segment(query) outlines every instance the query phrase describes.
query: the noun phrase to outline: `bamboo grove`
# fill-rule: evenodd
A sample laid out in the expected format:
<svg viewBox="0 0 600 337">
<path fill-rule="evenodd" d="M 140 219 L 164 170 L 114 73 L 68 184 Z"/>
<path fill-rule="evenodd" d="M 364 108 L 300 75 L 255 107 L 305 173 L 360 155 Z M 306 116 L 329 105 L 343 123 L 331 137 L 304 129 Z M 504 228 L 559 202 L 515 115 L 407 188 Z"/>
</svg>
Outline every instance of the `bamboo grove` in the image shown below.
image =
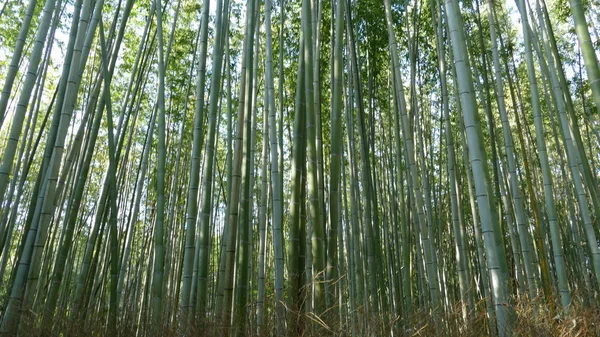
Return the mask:
<svg viewBox="0 0 600 337">
<path fill-rule="evenodd" d="M 201 0 L 6 0 L 0 4 L 0 327 L 0 336 L 46 336 L 277 335 L 467 335 L 469 331 L 498 337 L 517 335 L 525 304 L 533 307 L 534 315 L 566 320 L 584 308 L 598 308 L 600 297 L 600 68 L 598 64 L 600 4 L 597 0 L 335 0 Z"/>
</svg>

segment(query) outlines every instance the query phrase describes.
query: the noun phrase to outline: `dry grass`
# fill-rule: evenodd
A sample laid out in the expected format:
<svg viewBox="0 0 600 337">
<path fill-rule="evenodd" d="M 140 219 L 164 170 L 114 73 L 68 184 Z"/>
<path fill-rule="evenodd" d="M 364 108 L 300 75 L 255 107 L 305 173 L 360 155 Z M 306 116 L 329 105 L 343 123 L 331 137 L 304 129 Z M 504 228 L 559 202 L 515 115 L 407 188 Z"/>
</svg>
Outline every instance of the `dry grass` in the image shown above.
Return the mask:
<svg viewBox="0 0 600 337">
<path fill-rule="evenodd" d="M 400 336 L 404 337 L 421 336 L 475 337 L 490 336 L 484 303 L 480 303 L 476 306 L 481 309 L 468 315 L 468 322 L 464 322 L 460 306 L 456 305 L 450 312 L 440 315 L 436 320 L 426 311 L 418 310 L 402 317 L 393 317 L 381 315 L 369 315 L 361 309 L 357 310 L 354 322 L 346 320 L 329 319 L 308 314 L 297 316 L 299 324 L 303 328 L 290 335 L 311 337 L 322 336 Z M 538 302 L 520 302 L 515 305 L 517 316 L 512 332 L 514 337 L 600 337 L 600 307 L 591 308 L 574 304 L 566 311 L 557 313 Z M 105 326 L 98 321 L 90 322 L 70 326 L 68 335 L 74 337 L 107 336 Z M 208 323 L 195 321 L 189 329 L 190 336 L 225 336 L 228 328 L 217 322 Z M 153 336 L 178 337 L 183 335 L 176 326 L 166 326 L 158 333 L 135 334 L 138 327 L 134 324 L 120 323 L 119 336 Z M 272 315 L 265 318 L 262 333 L 258 334 L 256 326 L 247 326 L 244 336 L 252 337 L 276 336 L 276 329 Z M 52 336 L 48 332 L 33 328 L 30 324 L 22 321 L 20 336 Z M 66 325 L 62 322 L 55 322 L 55 330 L 59 325 L 64 332 Z M 65 336 L 68 334 L 54 334 L 60 336 Z"/>
<path fill-rule="evenodd" d="M 521 302 L 516 305 L 516 310 L 518 314 L 514 330 L 516 336 L 529 336 L 552 337 L 557 336 L 580 337 L 595 337 L 600 336 L 600 308 L 596 307 L 592 308 L 586 308 L 575 302 L 567 311 L 553 314 L 552 310 L 542 306 L 535 306 L 528 303 Z"/>
</svg>

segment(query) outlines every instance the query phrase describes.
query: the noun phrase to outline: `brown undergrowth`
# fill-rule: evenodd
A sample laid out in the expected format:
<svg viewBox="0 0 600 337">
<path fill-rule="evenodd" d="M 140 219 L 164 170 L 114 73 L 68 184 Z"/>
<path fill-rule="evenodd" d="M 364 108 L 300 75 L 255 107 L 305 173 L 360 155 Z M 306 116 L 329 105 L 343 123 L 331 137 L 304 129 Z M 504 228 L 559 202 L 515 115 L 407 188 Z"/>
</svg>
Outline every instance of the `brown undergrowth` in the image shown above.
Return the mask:
<svg viewBox="0 0 600 337">
<path fill-rule="evenodd" d="M 416 310 L 405 316 L 377 315 L 370 314 L 361 308 L 357 309 L 354 319 L 332 319 L 332 317 L 320 317 L 310 314 L 295 315 L 298 328 L 288 335 L 309 337 L 326 336 L 399 336 L 403 337 L 424 336 L 472 337 L 491 336 L 484 303 L 478 303 L 475 310 L 468 314 L 465 322 L 460 305 L 456 305 L 448 312 L 435 317 L 425 310 Z M 516 319 L 511 332 L 514 337 L 600 337 L 600 307 L 585 307 L 575 302 L 566 310 L 557 312 L 538 302 L 521 301 L 515 304 Z M 188 335 L 196 337 L 220 337 L 240 335 L 252 337 L 277 336 L 274 316 L 268 315 L 260 332 L 255 324 L 248 324 L 243 333 L 239 333 L 235 330 L 217 322 L 205 322 L 193 321 L 187 328 Z M 22 322 L 20 336 L 66 336 L 79 337 L 108 336 L 104 324 L 88 319 L 85 324 L 76 324 L 69 326 L 63 322 L 54 322 L 54 331 L 59 330 L 63 332 L 51 334 L 47 331 L 42 331 Z M 148 329 L 141 329 L 146 333 L 139 333 L 137 324 L 119 323 L 118 336 L 178 337 L 186 335 L 178 326 L 165 326 L 158 332 L 152 332 Z M 254 323 L 253 314 L 247 318 Z M 330 309 L 325 315 L 336 311 Z"/>
</svg>

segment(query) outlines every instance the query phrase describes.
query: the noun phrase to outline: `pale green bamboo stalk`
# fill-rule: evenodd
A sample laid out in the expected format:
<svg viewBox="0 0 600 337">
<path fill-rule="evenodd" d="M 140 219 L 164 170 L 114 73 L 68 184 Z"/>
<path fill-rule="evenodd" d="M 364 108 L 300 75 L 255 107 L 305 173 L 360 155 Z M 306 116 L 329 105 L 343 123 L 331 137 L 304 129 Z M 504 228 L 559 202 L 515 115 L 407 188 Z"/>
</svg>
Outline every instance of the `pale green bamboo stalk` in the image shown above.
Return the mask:
<svg viewBox="0 0 600 337">
<path fill-rule="evenodd" d="M 473 301 L 470 289 L 470 276 L 467 262 L 468 256 L 466 251 L 467 247 L 463 223 L 460 218 L 459 212 L 462 213 L 462 209 L 459 209 L 459 201 L 457 189 L 456 178 L 454 143 L 450 121 L 448 101 L 449 97 L 448 93 L 446 77 L 446 66 L 444 45 L 442 39 L 443 28 L 442 23 L 442 15 L 438 12 L 437 19 L 436 44 L 438 55 L 438 70 L 440 73 L 440 80 L 442 96 L 442 109 L 445 131 L 447 158 L 447 167 L 449 178 L 450 195 L 451 199 L 452 219 L 458 276 L 462 308 L 463 321 L 467 322 L 470 318 L 467 316 L 473 309 Z M 440 5 L 436 0 L 435 4 L 436 8 L 440 9 Z"/>
<path fill-rule="evenodd" d="M 332 228 L 326 225 L 328 221 L 326 213 L 325 192 L 325 185 L 323 143 L 323 128 L 321 106 L 322 87 L 321 80 L 321 67 L 320 63 L 322 34 L 321 31 L 323 0 L 312 0 L 311 24 L 313 35 L 313 76 L 313 85 L 313 101 L 315 121 L 315 134 L 316 160 L 318 199 L 319 211 L 318 216 L 321 220 L 321 225 L 323 229 L 323 241 L 321 249 L 323 250 L 323 269 L 322 274 L 324 279 L 325 307 L 331 311 L 336 309 L 332 308 L 333 302 L 327 295 L 328 293 L 329 282 L 327 282 L 327 264 L 326 257 L 329 258 L 327 251 L 327 246 L 331 240 L 336 240 L 338 239 L 330 235 L 329 239 L 324 228 Z M 336 235 L 337 231 L 329 234 Z"/>
<path fill-rule="evenodd" d="M 375 314 L 379 312 L 379 298 L 377 276 L 379 269 L 375 251 L 373 227 L 373 209 L 372 205 L 373 187 L 369 154 L 365 116 L 363 101 L 362 86 L 356 49 L 356 42 L 354 36 L 354 27 L 351 14 L 351 8 L 349 3 L 346 8 L 346 22 L 347 42 L 349 53 L 349 62 L 352 65 L 350 75 L 353 79 L 356 90 L 355 103 L 356 104 L 357 122 L 359 137 L 360 156 L 362 160 L 361 178 L 361 183 L 364 189 L 365 210 L 363 214 L 364 221 L 367 256 L 366 264 L 368 272 L 369 297 L 371 297 L 370 306 L 370 310 Z"/>
<path fill-rule="evenodd" d="M 244 133 L 244 116 L 252 112 L 248 110 L 251 100 L 252 60 L 252 53 L 254 41 L 254 36 L 255 10 L 254 12 L 255 1 L 252 0 L 247 3 L 246 14 L 246 29 L 244 43 L 242 63 L 242 74 L 240 82 L 239 108 L 236 134 L 235 139 L 235 145 L 230 206 L 227 223 L 228 229 L 226 240 L 226 246 L 225 269 L 224 280 L 220 281 L 219 287 L 224 290 L 224 294 L 221 314 L 222 320 L 226 326 L 230 326 L 231 322 L 234 282 L 234 273 L 236 250 L 236 241 L 238 226 L 238 207 L 240 193 L 242 161 Z"/>
<path fill-rule="evenodd" d="M 37 29 L 29 62 L 23 85 L 12 121 L 8 138 L 0 166 L 0 204 L 4 203 L 4 196 L 9 183 L 9 179 L 14 163 L 19 137 L 23 128 L 23 124 L 33 89 L 36 82 L 45 42 L 50 26 L 57 2 L 56 0 L 47 0 L 42 10 L 42 15 L 40 19 L 40 25 Z M 28 7 L 13 55 L 13 59 L 9 68 L 0 100 L 0 126 L 2 125 L 12 87 L 17 70 L 26 36 L 28 31 L 32 13 L 35 7 L 35 1 L 31 1 Z M 81 0 L 74 6 L 72 30 L 78 21 L 81 5 Z"/>
<path fill-rule="evenodd" d="M 546 149 L 543 123 L 541 113 L 541 109 L 539 101 L 539 93 L 533 60 L 531 34 L 524 1 L 520 0 L 517 3 L 521 15 L 522 27 L 524 38 L 528 77 L 530 85 L 532 105 L 534 116 L 534 123 L 536 131 L 536 138 L 540 160 L 544 185 L 544 190 L 546 209 L 551 230 L 556 263 L 557 263 L 558 273 L 562 273 L 561 280 L 561 303 L 566 306 L 570 301 L 570 297 L 566 283 L 565 275 L 563 258 L 560 246 L 560 239 L 558 231 L 558 217 L 553 192 L 553 183 Z"/>
<path fill-rule="evenodd" d="M 264 95 L 263 119 L 262 142 L 261 185 L 260 189 L 261 193 L 258 212 L 259 246 L 257 292 L 257 314 L 256 323 L 258 336 L 265 334 L 264 324 L 265 300 L 266 256 L 266 243 L 267 239 L 266 232 L 266 226 L 267 218 L 269 189 L 268 184 L 269 149 L 267 136 L 269 128 L 269 116 L 268 95 Z"/>
<path fill-rule="evenodd" d="M 545 48 L 548 66 L 542 58 L 540 61 L 542 71 L 546 72 L 550 79 L 555 106 L 557 108 L 560 124 L 562 128 L 563 142 L 566 143 L 567 156 L 576 190 L 580 193 L 583 189 L 579 172 L 579 152 L 571 129 L 567 119 L 565 102 L 557 74 L 557 70 L 548 44 L 548 40 L 542 36 L 541 39 Z M 550 233 L 559 292 L 563 308 L 567 308 L 571 302 L 571 296 L 568 284 L 567 275 L 560 233 L 560 229 L 556 223 L 550 225 Z M 539 19 L 542 20 L 539 2 L 537 7 Z M 581 196 L 578 196 L 578 202 L 582 202 Z M 587 200 L 584 201 L 587 209 Z M 556 62 L 561 62 L 557 58 Z"/>
<path fill-rule="evenodd" d="M 84 18 L 83 14 L 80 22 L 73 52 L 73 57 L 65 94 L 65 101 L 60 112 L 60 121 L 57 126 L 55 142 L 51 146 L 51 156 L 47 169 L 40 171 L 44 178 L 42 188 L 43 193 L 39 194 L 33 219 L 33 223 L 37 223 L 38 230 L 31 259 L 31 267 L 29 271 L 24 297 L 25 308 L 30 309 L 35 299 L 35 293 L 39 279 L 42 256 L 51 220 L 56 209 L 55 199 L 57 199 L 57 183 L 62 159 L 66 145 L 65 141 L 73 113 L 78 90 L 80 86 L 82 76 L 89 54 L 89 49 L 99 20 L 101 16 L 103 1 L 97 1 L 89 23 Z M 84 3 L 83 13 L 86 14 L 86 7 Z M 71 168 L 66 166 L 65 171 Z M 89 12 L 92 6 L 88 6 Z"/>
<path fill-rule="evenodd" d="M 329 302 L 333 303 L 333 294 L 331 283 L 336 281 L 338 276 L 337 263 L 337 227 L 341 219 L 340 199 L 341 176 L 343 172 L 341 172 L 343 131 L 342 106 L 343 59 L 342 50 L 344 44 L 343 37 L 344 39 L 345 15 L 344 4 L 345 0 L 341 0 L 336 2 L 335 30 L 333 64 L 332 70 L 333 74 L 333 89 L 331 119 L 331 143 L 330 168 L 329 223 L 328 247 L 327 262 L 327 273 L 325 279 L 329 288 L 327 294 L 330 298 Z"/>
<path fill-rule="evenodd" d="M 23 17 L 18 35 L 5 78 L 4 83 L 0 97 L 0 128 L 2 127 L 6 113 L 8 104 L 21 60 L 23 51 L 37 3 L 37 0 L 30 0 L 28 4 Z M 44 21 L 45 17 L 42 16 L 40 28 L 36 34 L 35 46 L 34 47 L 29 62 L 28 69 L 34 69 L 33 66 L 37 67 L 35 57 L 37 48 L 42 49 L 43 41 L 41 43 L 38 39 L 38 34 L 44 30 L 45 25 Z M 21 92 L 26 92 L 29 98 L 30 92 L 25 91 L 27 84 L 25 84 Z M 5 188 L 0 187 L 0 196 L 3 196 L 3 191 Z M 2 171 L 0 171 L 0 179 L 4 179 L 3 176 Z M 29 76 L 36 76 L 37 74 L 27 75 Z M 10 2 L 6 1 L 5 6 Z M 43 11 L 45 13 L 46 6 Z M 49 28 L 45 28 L 46 32 Z M 48 24 L 50 21 L 48 18 Z"/>
<path fill-rule="evenodd" d="M 277 140 L 277 127 L 273 72 L 273 63 L 271 17 L 271 13 L 272 5 L 271 0 L 265 0 L 265 24 L 266 46 L 265 71 L 265 79 L 267 102 L 269 112 L 268 131 L 268 135 L 270 143 L 271 183 L 271 189 L 273 201 L 272 210 L 272 234 L 274 250 L 275 280 L 275 304 L 277 333 L 280 335 L 285 335 L 285 310 L 283 301 L 284 263 L 283 251 L 284 245 L 282 241 L 283 213 L 282 188 L 280 179 L 279 150 Z M 279 129 L 280 134 L 283 134 L 283 130 Z M 279 99 L 283 102 L 283 96 Z"/>
<path fill-rule="evenodd" d="M 12 236 L 14 226 L 13 215 L 19 205 L 23 190 L 23 186 L 28 173 L 31 166 L 32 160 L 30 155 L 32 147 L 37 147 L 42 133 L 38 133 L 37 139 L 34 146 L 33 137 L 35 133 L 30 130 L 36 130 L 42 99 L 44 86 L 46 81 L 52 48 L 52 44 L 49 44 L 49 48 L 45 48 L 45 54 L 41 65 L 42 75 L 37 77 L 33 102 L 30 106 L 25 129 L 23 133 L 16 166 L 8 193 L 4 198 L 8 201 L 4 207 L 0 224 L 0 248 L 5 252 L 9 252 L 5 244 L 11 241 L 9 237 Z M 56 10 L 52 22 L 51 32 L 47 38 L 48 41 L 53 41 L 60 16 L 60 11 Z M 51 100 L 44 118 L 44 126 L 56 101 L 58 90 L 54 90 Z M 1 263 L 0 272 L 0 279 L 3 279 L 6 263 Z M 8 257 L 8 253 L 3 253 L 2 261 L 7 261 Z M 21 166 L 23 166 L 22 174 L 16 174 L 21 171 Z M 19 187 L 17 187 L 17 181 L 19 181 Z M 15 188 L 17 195 L 15 199 Z M 6 285 L 6 289 L 10 285 Z"/>
<path fill-rule="evenodd" d="M 231 205 L 232 175 L 232 164 L 233 151 L 232 144 L 234 136 L 232 99 L 231 80 L 231 70 L 229 66 L 227 66 L 227 136 L 226 149 L 227 147 L 226 161 L 227 181 L 225 197 L 226 207 L 226 213 L 228 216 Z M 221 305 L 222 307 L 224 292 L 224 286 L 222 281 L 224 278 L 225 272 L 226 240 L 222 239 L 228 235 L 228 222 L 225 218 L 222 234 L 222 237 L 220 241 L 220 250 L 218 266 L 217 265 L 218 271 L 216 278 L 217 289 L 216 296 L 213 295 L 216 310 L 217 313 L 222 312 Z M 225 53 L 226 65 L 230 65 L 229 46 L 229 42 L 227 38 Z"/>
<path fill-rule="evenodd" d="M 244 336 L 246 332 L 246 323 L 248 314 L 246 309 L 249 289 L 250 287 L 251 261 L 250 257 L 252 244 L 251 240 L 252 234 L 252 209 L 253 205 L 254 161 L 256 121 L 256 104 L 258 88 L 258 56 L 260 13 L 260 3 L 254 3 L 252 18 L 250 28 L 255 39 L 253 47 L 254 51 L 250 58 L 252 65 L 249 74 L 250 84 L 247 88 L 248 99 L 246 103 L 246 110 L 244 116 L 244 123 L 246 138 L 244 139 L 241 178 L 242 188 L 239 205 L 239 211 L 241 219 L 237 245 L 236 277 L 234 306 L 233 311 L 232 326 L 237 336 Z"/>
<path fill-rule="evenodd" d="M 314 76 L 313 70 L 314 64 L 313 60 L 314 54 L 313 31 L 311 26 L 312 18 L 312 5 L 310 0 L 304 0 L 302 3 L 302 29 L 303 33 L 302 37 L 304 41 L 303 48 L 300 52 L 303 53 L 306 74 L 304 78 L 306 106 L 306 139 L 308 159 L 307 174 L 307 178 L 309 202 L 309 211 L 310 221 L 312 228 L 312 240 L 311 244 L 314 270 L 315 275 L 314 279 L 315 305 L 315 314 L 320 315 L 325 309 L 325 291 L 323 282 L 325 270 L 325 228 L 320 214 L 318 170 L 318 158 L 316 145 L 317 131 L 317 124 L 314 106 L 314 84 L 313 80 Z"/>
<path fill-rule="evenodd" d="M 158 44 L 158 94 L 157 103 L 158 145 L 157 184 L 156 219 L 154 231 L 154 258 L 152 284 L 152 303 L 151 312 L 153 333 L 160 333 L 163 327 L 163 294 L 164 260 L 164 228 L 165 206 L 165 177 L 166 155 L 166 142 L 165 135 L 166 131 L 165 108 L 165 65 L 163 39 L 162 24 L 162 5 L 161 0 L 156 0 L 154 5 L 156 9 L 156 24 Z"/>
<path fill-rule="evenodd" d="M 510 181 L 510 191 L 512 196 L 520 242 L 521 249 L 527 282 L 528 295 L 530 299 L 534 299 L 537 295 L 537 282 L 533 268 L 535 268 L 530 242 L 530 236 L 527 225 L 528 221 L 525 211 L 517 173 L 516 157 L 514 153 L 514 148 L 512 135 L 505 104 L 503 83 L 501 73 L 499 53 L 497 44 L 496 27 L 494 16 L 493 17 L 494 6 L 491 0 L 488 0 L 488 18 L 490 26 L 490 30 L 493 64 L 495 76 L 496 92 L 496 98 L 501 119 L 504 142 L 508 165 L 508 169 Z"/>
<path fill-rule="evenodd" d="M 23 290 L 29 270 L 35 236 L 37 233 L 37 224 L 34 224 L 27 234 L 24 250 L 19 258 L 20 263 L 11 289 L 9 301 L 0 328 L 0 332 L 7 335 L 16 334 L 20 317 L 20 309 L 23 299 Z M 32 52 L 28 74 L 26 80 L 26 85 L 33 86 L 37 72 L 37 68 L 40 60 L 44 42 L 51 20 L 51 16 L 54 11 L 56 1 L 52 0 L 47 0 L 44 6 L 41 24 L 36 34 L 36 46 Z M 4 195 L 8 181 L 8 172 L 12 166 L 18 138 L 18 134 L 13 140 L 14 145 L 9 145 L 3 158 L 2 171 L 7 173 L 2 179 L 2 189 L 0 195 Z M 25 86 L 20 97 L 27 100 L 19 103 L 21 113 L 16 115 L 11 129 L 16 129 L 18 125 L 18 133 L 20 133 L 25 112 L 29 98 L 29 90 Z"/>
<path fill-rule="evenodd" d="M 102 60 L 104 79 L 104 93 L 103 97 L 105 101 L 107 113 L 107 119 L 109 158 L 109 168 L 108 172 L 110 183 L 110 204 L 111 208 L 110 213 L 109 227 L 110 257 L 110 280 L 109 303 L 108 326 L 108 333 L 113 335 L 117 333 L 117 325 L 118 295 L 117 291 L 118 283 L 119 258 L 117 218 L 118 210 L 117 202 L 118 196 L 116 177 L 118 159 L 115 148 L 114 127 L 112 112 L 112 100 L 110 92 L 110 85 L 114 69 L 109 70 L 106 44 L 103 26 L 101 19 L 100 24 L 100 33 Z"/>
<path fill-rule="evenodd" d="M 543 19 L 545 26 L 542 24 L 548 34 L 548 38 L 552 53 L 557 61 L 556 64 L 556 69 L 559 77 L 560 85 L 564 93 L 566 106 L 573 125 L 572 129 L 583 166 L 583 172 L 586 180 L 593 181 L 587 186 L 593 201 L 596 214 L 600 214 L 598 197 L 599 189 L 590 187 L 598 186 L 597 180 L 592 171 L 588 155 L 587 155 L 583 146 L 583 141 L 580 132 L 580 125 L 575 114 L 575 110 L 569 88 L 566 78 L 563 65 L 560 61 L 560 56 L 557 45 L 556 40 L 545 1 L 542 1 Z M 582 105 L 585 106 L 585 95 L 582 90 Z M 581 73 L 581 64 L 579 61 L 579 69 Z M 580 62 L 580 57 L 581 53 L 578 53 Z M 597 133 L 597 129 L 592 130 Z"/>
<path fill-rule="evenodd" d="M 420 229 L 423 234 L 422 240 L 424 246 L 426 271 L 433 308 L 436 313 L 440 308 L 441 303 L 439 299 L 439 284 L 437 272 L 433 259 L 434 250 L 431 238 L 429 236 L 429 232 L 424 213 L 423 197 L 418 179 L 418 174 L 415 161 L 416 160 L 410 124 L 407 114 L 407 108 L 404 94 L 395 34 L 392 22 L 391 5 L 389 0 L 385 0 L 384 2 L 388 35 L 392 57 L 392 61 L 394 74 L 394 85 L 395 95 L 400 113 L 400 124 L 402 128 L 407 164 L 409 168 L 409 182 L 413 189 L 409 186 L 410 194 L 415 203 L 417 215 L 417 219 Z"/>
<path fill-rule="evenodd" d="M 105 104 L 105 98 L 104 94 L 101 98 L 95 113 L 91 131 L 88 137 L 88 143 L 84 153 L 84 158 L 73 190 L 73 194 L 69 201 L 68 208 L 68 214 L 65 218 L 65 233 L 54 266 L 51 286 L 46 301 L 45 307 L 42 318 L 42 329 L 52 329 L 52 321 L 57 303 L 59 291 L 62 280 L 67 257 L 71 248 L 71 243 L 76 222 L 78 218 L 85 185 L 89 171 L 91 161 L 93 157 L 96 141 Z"/>
<path fill-rule="evenodd" d="M 348 205 L 346 175 L 345 164 L 343 160 L 341 163 L 343 175 L 342 176 L 342 193 L 343 205 L 344 206 L 339 208 L 344 211 L 343 217 L 345 220 L 344 232 L 346 245 L 346 254 L 341 254 L 344 247 L 340 246 L 340 252 L 339 257 L 341 258 L 345 257 L 348 271 L 347 283 L 348 289 L 348 299 L 349 303 L 347 311 L 349 318 L 349 323 L 351 327 L 351 334 L 352 336 L 356 335 L 356 317 L 355 313 L 356 309 L 356 296 L 357 280 L 356 282 L 357 273 L 355 270 L 353 238 L 351 237 L 350 228 L 352 226 L 351 219 L 348 211 L 349 207 Z M 342 151 L 344 151 L 345 147 L 342 143 Z M 341 215 L 339 219 L 343 219 Z"/>
<path fill-rule="evenodd" d="M 183 281 L 181 295 L 181 309 L 183 316 L 184 324 L 191 319 L 190 312 L 195 297 L 195 291 L 192 290 L 194 284 L 198 283 L 193 277 L 194 265 L 200 261 L 196 261 L 196 224 L 198 213 L 198 190 L 201 161 L 201 151 L 203 146 L 204 134 L 204 112 L 206 61 L 208 33 L 209 9 L 210 0 L 203 0 L 200 33 L 198 76 L 196 84 L 196 97 L 197 101 L 194 119 L 192 148 L 190 172 L 187 201 L 185 233 L 185 248 L 183 264 Z"/>
<path fill-rule="evenodd" d="M 491 285 L 497 321 L 498 332 L 501 337 L 510 335 L 514 317 L 514 311 L 509 296 L 504 247 L 496 245 L 497 237 L 503 234 L 498 232 L 498 219 L 496 215 L 495 203 L 489 191 L 491 182 L 487 165 L 487 157 L 483 147 L 482 131 L 479 122 L 473 82 L 465 39 L 464 26 L 456 0 L 445 0 L 446 15 L 450 32 L 455 63 L 460 100 L 468 142 L 471 165 L 471 169 L 473 173 L 485 245 L 488 271 L 491 277 Z"/>
<path fill-rule="evenodd" d="M 304 300 L 304 289 L 305 283 L 302 276 L 305 261 L 300 255 L 303 240 L 301 237 L 302 230 L 306 223 L 301 219 L 302 189 L 303 191 L 302 179 L 305 163 L 306 145 L 304 127 L 305 123 L 304 88 L 305 65 L 303 55 L 299 53 L 296 85 L 295 110 L 293 130 L 294 134 L 293 139 L 293 151 L 291 157 L 291 178 L 290 187 L 291 191 L 290 204 L 290 219 L 288 235 L 289 242 L 287 246 L 288 274 L 288 310 L 290 313 L 289 333 L 296 333 L 296 331 L 301 331 L 303 323 L 300 317 Z M 304 39 L 300 38 L 300 46 L 299 50 L 303 50 Z"/>
<path fill-rule="evenodd" d="M 135 184 L 133 201 L 130 207 L 129 225 L 127 225 L 127 231 L 124 250 L 121 257 L 119 277 L 117 290 L 120 294 L 123 289 L 125 277 L 129 263 L 129 257 L 131 253 L 131 246 L 135 229 L 135 224 L 137 220 L 137 215 L 139 210 L 142 188 L 144 178 L 138 180 Z M 143 47 L 148 45 L 147 40 L 151 21 L 147 21 L 142 36 L 134 64 L 130 85 L 129 84 L 128 89 L 133 83 L 137 68 L 140 67 L 139 75 L 134 90 L 133 96 L 135 96 L 141 85 L 141 76 L 145 73 L 144 64 L 147 56 L 144 56 L 144 60 L 140 63 Z M 144 177 L 147 167 L 147 160 L 144 166 L 144 152 L 147 159 L 148 155 L 146 150 L 147 146 L 143 145 L 142 156 L 138 171 L 138 177 Z M 126 153 L 124 157 L 128 157 L 129 150 L 131 145 L 131 138 Z M 138 100 L 137 107 L 135 111 L 136 117 L 139 110 L 140 99 Z M 130 132 L 130 139 L 133 135 L 133 132 Z M 146 137 L 144 145 L 146 144 L 148 137 Z M 125 114 L 125 109 L 122 113 Z M 121 142 L 120 146 L 124 145 Z"/>
<path fill-rule="evenodd" d="M 346 95 L 346 101 L 345 118 L 347 150 L 350 163 L 350 171 L 351 175 L 350 190 L 351 215 L 350 218 L 352 238 L 353 269 L 356 275 L 354 278 L 356 285 L 356 301 L 359 307 L 362 307 L 369 302 L 366 299 L 368 295 L 365 289 L 366 278 L 362 275 L 366 274 L 364 264 L 364 260 L 361 248 L 360 215 L 360 210 L 358 206 L 357 193 L 358 171 L 355 147 L 354 126 L 353 120 L 354 104 L 354 81 L 352 76 L 348 76 L 348 87 Z M 363 326 L 364 320 L 359 320 L 359 325 Z M 352 69 L 352 63 L 348 67 Z"/>
<path fill-rule="evenodd" d="M 203 186 L 201 205 L 200 222 L 199 259 L 199 269 L 198 278 L 199 278 L 197 303 L 201 317 L 205 314 L 207 298 L 209 256 L 208 243 L 210 234 L 209 229 L 210 212 L 212 208 L 212 183 L 215 179 L 214 174 L 214 164 L 216 148 L 216 136 L 217 113 L 219 98 L 221 93 L 220 90 L 224 48 L 222 40 L 225 33 L 222 28 L 224 14 L 229 12 L 229 1 L 225 0 L 224 5 L 222 1 L 218 1 L 215 14 L 217 19 L 215 24 L 216 30 L 216 34 L 213 49 L 213 67 L 211 79 L 208 111 L 209 115 L 208 136 L 206 144 L 202 184 Z"/>
<path fill-rule="evenodd" d="M 490 275 L 486 269 L 485 258 L 485 252 L 484 243 L 481 242 L 483 237 L 481 230 L 479 220 L 477 214 L 477 209 L 473 185 L 473 176 L 469 169 L 469 155 L 465 135 L 464 124 L 460 122 L 460 134 L 462 149 L 463 162 L 467 183 L 467 189 L 469 197 L 469 204 L 471 211 L 471 220 L 474 238 L 477 251 L 477 259 L 476 264 L 479 270 L 480 280 L 480 294 L 485 302 L 488 321 L 490 327 L 489 331 L 492 336 L 497 336 L 496 328 L 495 315 L 493 300 L 490 291 L 491 284 L 489 279 Z M 455 65 L 453 68 L 455 87 L 457 87 L 456 82 Z M 460 190 L 460 185 L 458 180 L 456 180 L 457 190 Z M 456 90 L 457 101 L 460 101 L 458 92 Z"/>
<path fill-rule="evenodd" d="M 569 0 L 571 14 L 573 18 L 575 26 L 575 30 L 579 43 L 583 57 L 584 63 L 596 108 L 599 114 L 600 112 L 600 68 L 599 66 L 595 47 L 593 46 L 582 2 L 581 0 Z M 599 125 L 594 125 L 594 129 L 598 129 Z M 598 118 L 596 117 L 594 122 L 598 123 Z"/>
</svg>

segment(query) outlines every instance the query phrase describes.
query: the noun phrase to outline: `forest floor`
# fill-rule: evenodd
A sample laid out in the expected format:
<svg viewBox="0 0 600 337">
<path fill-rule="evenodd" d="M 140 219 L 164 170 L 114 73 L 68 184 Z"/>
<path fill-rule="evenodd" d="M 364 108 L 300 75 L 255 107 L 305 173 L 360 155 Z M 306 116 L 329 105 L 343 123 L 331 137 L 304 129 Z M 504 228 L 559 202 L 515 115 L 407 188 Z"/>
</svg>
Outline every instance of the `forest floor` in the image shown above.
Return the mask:
<svg viewBox="0 0 600 337">
<path fill-rule="evenodd" d="M 323 320 L 314 316 L 304 315 L 297 320 L 305 327 L 288 336 L 318 337 L 323 336 L 349 336 L 372 337 L 387 336 L 414 337 L 419 336 L 476 337 L 491 336 L 484 302 L 475 305 L 483 309 L 467 315 L 468 324 L 465 324 L 461 307 L 457 306 L 451 313 L 435 319 L 423 311 L 414 312 L 406 318 L 399 317 L 394 320 L 384 319 L 380 316 L 367 317 L 366 313 L 355 315 L 361 320 L 352 327 L 351 323 L 326 325 Z M 512 337 L 600 337 L 600 307 L 586 307 L 579 305 L 573 305 L 563 312 L 543 304 L 515 303 L 516 320 L 511 330 Z M 160 333 L 150 333 L 145 329 L 139 329 L 137 324 L 122 323 L 118 329 L 117 337 L 143 336 L 180 337 L 185 335 L 177 326 L 164 327 Z M 188 336 L 197 337 L 226 337 L 229 329 L 220 324 L 213 323 L 205 324 L 195 322 L 196 326 L 189 328 Z M 61 334 L 74 337 L 113 336 L 106 333 L 105 326 L 99 327 L 83 324 L 71 326 L 69 333 Z M 277 336 L 275 322 L 271 319 L 266 319 L 261 334 L 254 324 L 241 334 L 228 333 L 233 336 L 238 335 L 253 337 Z M 28 329 L 26 323 L 20 327 L 25 329 L 18 335 L 23 336 L 47 336 L 44 332 L 37 329 Z"/>
</svg>

